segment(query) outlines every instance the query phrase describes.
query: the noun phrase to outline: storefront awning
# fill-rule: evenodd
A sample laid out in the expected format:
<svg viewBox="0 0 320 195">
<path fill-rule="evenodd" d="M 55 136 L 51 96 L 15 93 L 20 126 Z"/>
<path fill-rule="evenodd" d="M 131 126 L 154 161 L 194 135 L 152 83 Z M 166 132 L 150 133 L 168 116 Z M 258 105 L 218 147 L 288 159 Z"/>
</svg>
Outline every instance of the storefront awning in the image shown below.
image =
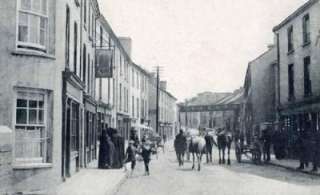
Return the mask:
<svg viewBox="0 0 320 195">
<path fill-rule="evenodd" d="M 320 112 L 320 103 L 318 103 L 316 104 L 302 105 L 302 106 L 291 108 L 284 109 L 280 111 L 280 114 L 284 116 L 293 115 L 301 114 L 305 113 Z"/>
</svg>

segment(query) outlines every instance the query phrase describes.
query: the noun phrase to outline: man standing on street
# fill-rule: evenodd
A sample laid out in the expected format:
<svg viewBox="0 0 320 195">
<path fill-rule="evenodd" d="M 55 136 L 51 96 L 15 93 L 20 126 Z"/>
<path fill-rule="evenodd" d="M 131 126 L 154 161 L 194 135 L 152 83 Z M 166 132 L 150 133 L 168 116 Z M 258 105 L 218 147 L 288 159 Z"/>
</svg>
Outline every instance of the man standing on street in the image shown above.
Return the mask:
<svg viewBox="0 0 320 195">
<path fill-rule="evenodd" d="M 176 137 L 174 141 L 174 146 L 176 153 L 179 164 L 179 166 L 183 166 L 184 162 L 184 154 L 187 148 L 187 141 L 185 135 L 183 134 L 183 130 L 180 130 L 179 134 Z"/>
<path fill-rule="evenodd" d="M 213 136 L 208 133 L 210 132 L 207 132 L 205 137 L 206 145 L 206 155 L 207 163 L 211 163 L 213 162 L 212 159 L 212 149 L 214 144 L 217 145 L 214 140 Z"/>
</svg>

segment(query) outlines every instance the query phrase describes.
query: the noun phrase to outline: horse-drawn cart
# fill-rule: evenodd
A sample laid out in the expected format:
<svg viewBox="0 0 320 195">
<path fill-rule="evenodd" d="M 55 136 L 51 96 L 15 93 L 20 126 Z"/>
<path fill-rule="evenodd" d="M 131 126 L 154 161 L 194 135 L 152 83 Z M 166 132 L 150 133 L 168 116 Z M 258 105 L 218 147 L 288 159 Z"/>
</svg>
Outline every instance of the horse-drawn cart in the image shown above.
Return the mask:
<svg viewBox="0 0 320 195">
<path fill-rule="evenodd" d="M 256 164 L 260 164 L 261 162 L 261 147 L 259 142 L 254 142 L 250 145 L 246 145 L 241 142 L 240 140 L 236 140 L 235 145 L 235 153 L 238 164 L 242 162 L 242 155 L 244 155 L 248 158 L 252 160 L 252 162 Z"/>
</svg>

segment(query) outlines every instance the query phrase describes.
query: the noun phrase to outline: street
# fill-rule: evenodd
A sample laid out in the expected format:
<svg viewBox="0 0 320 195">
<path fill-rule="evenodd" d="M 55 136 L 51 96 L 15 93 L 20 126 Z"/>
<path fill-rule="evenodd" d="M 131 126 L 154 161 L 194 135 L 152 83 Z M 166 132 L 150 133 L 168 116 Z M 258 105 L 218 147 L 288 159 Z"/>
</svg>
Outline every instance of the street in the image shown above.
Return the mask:
<svg viewBox="0 0 320 195">
<path fill-rule="evenodd" d="M 133 176 L 128 178 L 126 182 L 118 189 L 117 195 L 142 195 L 146 194 L 161 195 L 169 194 L 176 195 L 204 195 L 208 194 L 223 195 L 251 195 L 267 194 L 278 195 L 283 195 L 287 194 L 294 195 L 320 194 L 320 178 L 300 173 L 288 171 L 288 170 L 271 166 L 258 166 L 247 163 L 238 164 L 234 159 L 234 153 L 231 154 L 232 162 L 231 166 L 217 164 L 217 149 L 214 148 L 214 160 L 213 165 L 206 164 L 204 155 L 202 170 L 199 172 L 191 169 L 192 163 L 186 162 L 183 168 L 179 168 L 175 156 L 173 149 L 167 146 L 167 150 L 165 154 L 160 154 L 158 160 L 153 156 L 151 163 L 151 176 L 144 176 L 144 169 L 143 162 L 138 162 L 137 167 Z"/>
</svg>

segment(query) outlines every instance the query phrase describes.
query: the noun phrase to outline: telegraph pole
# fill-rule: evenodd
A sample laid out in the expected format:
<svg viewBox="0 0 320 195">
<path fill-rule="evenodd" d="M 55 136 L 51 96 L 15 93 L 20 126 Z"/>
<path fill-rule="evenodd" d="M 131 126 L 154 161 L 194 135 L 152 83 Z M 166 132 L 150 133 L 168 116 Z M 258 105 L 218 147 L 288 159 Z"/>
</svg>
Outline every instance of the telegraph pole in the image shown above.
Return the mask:
<svg viewBox="0 0 320 195">
<path fill-rule="evenodd" d="M 156 75 L 157 73 L 156 78 L 156 132 L 159 133 L 159 84 L 160 78 L 158 77 L 160 77 L 159 73 L 160 75 L 159 70 L 160 72 L 159 67 L 158 65 L 156 68 Z"/>
</svg>

